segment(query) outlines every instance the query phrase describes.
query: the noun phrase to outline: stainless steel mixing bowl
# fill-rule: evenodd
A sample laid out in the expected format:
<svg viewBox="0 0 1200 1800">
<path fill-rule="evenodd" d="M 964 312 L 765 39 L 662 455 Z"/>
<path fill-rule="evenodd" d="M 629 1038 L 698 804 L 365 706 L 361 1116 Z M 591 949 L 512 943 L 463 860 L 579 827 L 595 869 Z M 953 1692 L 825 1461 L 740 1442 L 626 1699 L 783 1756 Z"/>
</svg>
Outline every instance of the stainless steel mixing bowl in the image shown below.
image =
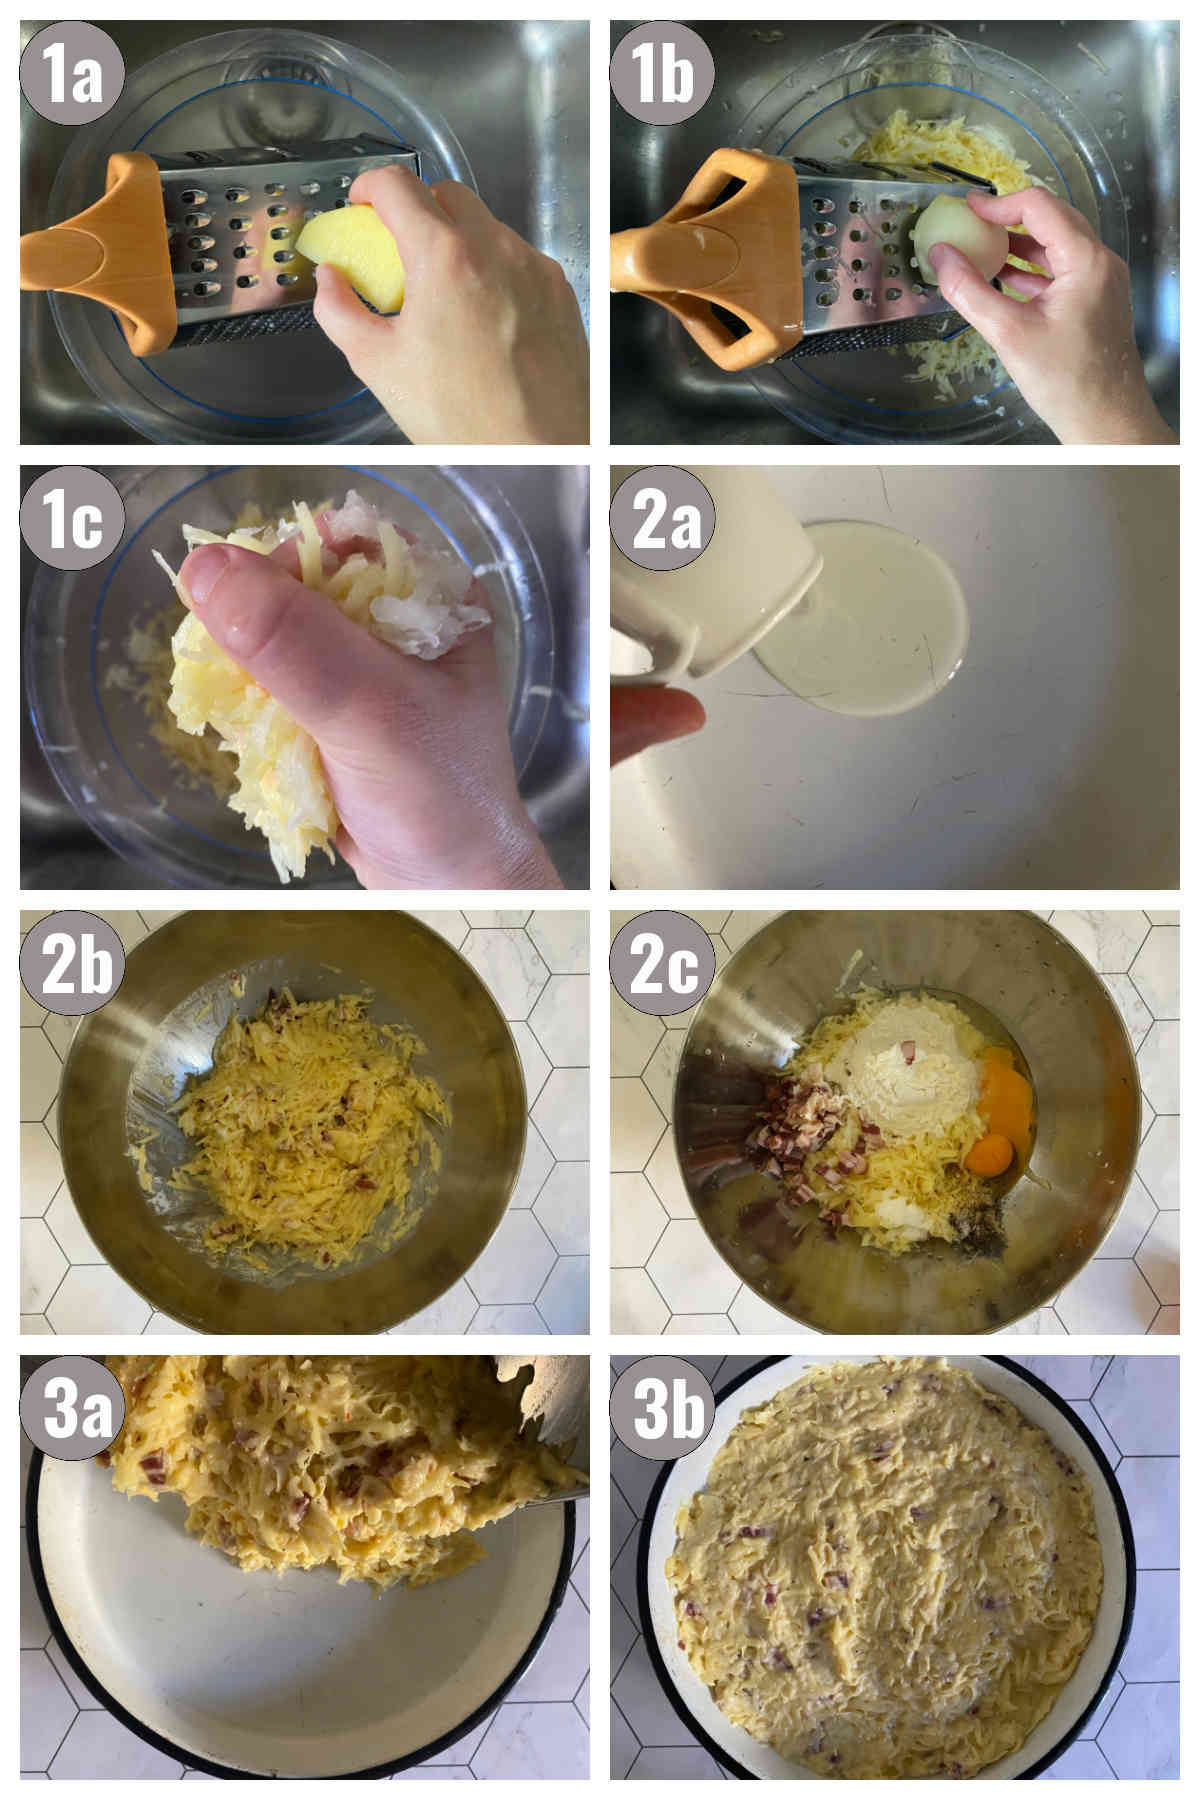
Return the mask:
<svg viewBox="0 0 1200 1800">
<path fill-rule="evenodd" d="M 718 975 L 688 1031 L 675 1088 L 674 1131 L 683 1178 L 697 1215 L 719 1253 L 750 1287 L 780 1311 L 810 1327 L 833 1333 L 972 1333 L 1002 1329 L 1048 1301 L 1095 1255 L 1116 1218 L 1134 1168 L 1140 1133 L 1140 1092 L 1135 1058 L 1125 1027 L 1101 979 L 1057 931 L 1032 914 L 1011 912 L 880 912 L 790 912 L 765 925 Z M 897 989 L 926 988 L 989 1012 L 1014 1039 L 1028 1063 L 1036 1095 L 1037 1131 L 1030 1164 L 1003 1200 L 1003 1244 L 986 1253 L 936 1241 L 897 1258 L 863 1246 L 857 1233 L 843 1228 L 831 1237 L 810 1206 L 799 1254 L 772 1265 L 735 1226 L 740 1204 L 779 1191 L 777 1181 L 752 1169 L 742 1152 L 769 1074 L 783 1065 L 821 1017 L 848 1004 L 847 994 L 864 984 Z"/>
<path fill-rule="evenodd" d="M 430 1305 L 462 1276 L 482 1251 L 506 1210 L 520 1169 L 526 1130 L 525 1089 L 518 1055 L 506 1022 L 480 978 L 448 942 L 403 912 L 201 912 L 179 915 L 130 952 L 121 988 L 110 1003 L 81 1021 L 64 1067 L 59 1102 L 59 1136 L 66 1179 L 87 1230 L 108 1262 L 159 1311 L 199 1330 L 211 1332 L 362 1333 L 384 1330 Z M 300 1001 L 369 990 L 371 1018 L 411 1028 L 428 1049 L 416 1066 L 436 1079 L 451 1100 L 453 1123 L 439 1132 L 441 1171 L 419 1164 L 413 1181 L 411 1217 L 398 1241 L 388 1243 L 379 1222 L 348 1263 L 323 1272 L 285 1253 L 268 1253 L 265 1268 L 204 1248 L 205 1229 L 219 1214 L 210 1195 L 167 1185 L 173 1172 L 194 1152 L 170 1109 L 190 1074 L 209 1068 L 216 1037 L 235 1008 L 245 1018 L 286 985 Z M 152 1191 L 144 1192 L 130 1150 L 150 1134 L 145 1150 Z M 244 994 L 232 992 L 233 977 L 245 977 Z"/>
</svg>

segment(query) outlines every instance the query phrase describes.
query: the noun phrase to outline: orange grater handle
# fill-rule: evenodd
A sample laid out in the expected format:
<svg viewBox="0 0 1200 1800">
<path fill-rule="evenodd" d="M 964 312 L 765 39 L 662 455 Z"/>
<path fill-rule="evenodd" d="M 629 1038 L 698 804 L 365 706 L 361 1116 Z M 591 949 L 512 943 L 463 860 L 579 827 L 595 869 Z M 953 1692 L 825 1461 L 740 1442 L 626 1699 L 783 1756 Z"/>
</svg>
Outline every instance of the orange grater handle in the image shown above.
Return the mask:
<svg viewBox="0 0 1200 1800">
<path fill-rule="evenodd" d="M 799 195 L 795 172 L 790 162 L 755 151 L 725 148 L 716 150 L 701 167 L 675 205 L 652 225 L 615 234 L 610 241 L 610 282 L 613 290 L 637 293 L 654 300 L 677 317 L 705 353 L 722 368 L 738 372 L 773 360 L 795 346 L 803 334 L 802 301 L 803 271 Z M 715 306 L 735 315 L 748 329 L 736 335 L 714 310 Z M 732 180 L 742 183 L 736 192 L 721 199 Z"/>
<path fill-rule="evenodd" d="M 140 152 L 115 153 L 108 159 L 105 197 L 70 220 L 21 237 L 20 288 L 66 292 L 97 300 L 114 310 L 133 355 L 143 358 L 169 348 L 177 329 L 177 315 L 159 170 L 152 157 Z"/>
</svg>

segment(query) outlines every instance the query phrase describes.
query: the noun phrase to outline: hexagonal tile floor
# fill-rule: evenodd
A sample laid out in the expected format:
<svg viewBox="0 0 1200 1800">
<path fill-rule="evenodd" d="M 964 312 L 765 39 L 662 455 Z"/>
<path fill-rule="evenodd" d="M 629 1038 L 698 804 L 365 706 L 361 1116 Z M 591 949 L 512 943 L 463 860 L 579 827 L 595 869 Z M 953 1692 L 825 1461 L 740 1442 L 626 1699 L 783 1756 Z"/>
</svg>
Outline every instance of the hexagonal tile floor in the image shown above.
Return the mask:
<svg viewBox="0 0 1200 1800">
<path fill-rule="evenodd" d="M 433 1306 L 395 1330 L 402 1332 L 577 1334 L 588 1330 L 588 914 L 571 908 L 552 912 L 415 912 L 459 949 L 489 987 L 513 1029 L 524 1071 L 530 1115 L 525 1159 L 510 1209 L 488 1247 L 463 1280 Z M 26 1333 L 171 1333 L 185 1328 L 152 1310 L 102 1259 L 85 1231 L 65 1184 L 55 1142 L 55 1109 L 62 1065 L 73 1023 L 45 1012 L 21 989 L 21 1055 L 22 1331 Z M 128 950 L 174 913 L 105 912 Z M 22 914 L 22 933 L 44 914 Z"/>
<path fill-rule="evenodd" d="M 1137 1054 L 1143 1092 L 1143 1139 L 1135 1176 L 1116 1224 L 1097 1257 L 1050 1305 L 1021 1323 L 1021 1331 L 1043 1334 L 1177 1334 L 1179 1313 L 1179 914 L 1130 911 L 1044 913 L 1104 977 L 1126 1024 Z M 674 1073 L 694 1009 L 661 1020 L 638 1013 L 613 992 L 611 1003 L 611 1327 L 617 1334 L 707 1334 L 805 1332 L 740 1283 L 710 1245 L 689 1204 L 678 1169 L 669 1121 Z M 719 968 L 773 913 L 692 912 L 712 938 Z M 613 912 L 612 935 L 636 913 Z"/>
<path fill-rule="evenodd" d="M 588 1773 L 589 1554 L 588 1505 L 577 1503 L 575 1560 L 563 1604 L 531 1666 L 492 1714 L 460 1741 L 423 1764 L 392 1778 L 397 1780 L 501 1778 L 582 1780 Z M 21 1768 L 23 1777 L 57 1779 L 207 1779 L 146 1743 L 102 1707 L 75 1674 L 51 1634 L 32 1581 L 22 1527 L 21 1560 Z M 27 1441 L 21 1436 L 23 1459 L 28 1455 Z"/>
<path fill-rule="evenodd" d="M 1079 1738 L 1041 1779 L 1177 1779 L 1179 1775 L 1179 1567 L 1180 1563 L 1179 1362 L 1173 1354 L 1118 1357 L 1053 1354 L 1015 1359 L 1066 1398 L 1098 1441 L 1116 1473 L 1130 1513 L 1136 1547 L 1137 1597 L 1131 1634 L 1117 1673 Z M 640 1522 L 659 1466 L 614 1443 L 612 1450 L 611 1519 L 611 1771 L 614 1779 L 721 1779 L 725 1772 L 679 1719 L 659 1685 L 641 1635 L 636 1588 L 636 1569 Z M 692 1357 L 717 1392 L 758 1358 Z M 634 1357 L 613 1358 L 613 1379 Z"/>
</svg>

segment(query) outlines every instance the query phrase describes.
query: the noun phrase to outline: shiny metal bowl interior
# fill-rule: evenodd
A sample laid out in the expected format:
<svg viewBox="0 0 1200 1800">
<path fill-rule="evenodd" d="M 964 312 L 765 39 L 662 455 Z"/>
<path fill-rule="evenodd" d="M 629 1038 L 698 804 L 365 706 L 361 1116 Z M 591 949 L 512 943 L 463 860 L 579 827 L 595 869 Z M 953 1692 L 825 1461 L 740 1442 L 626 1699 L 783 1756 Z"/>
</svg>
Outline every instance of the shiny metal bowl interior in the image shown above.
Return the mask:
<svg viewBox="0 0 1200 1800">
<path fill-rule="evenodd" d="M 362 1333 L 383 1330 L 419 1312 L 446 1292 L 479 1256 L 505 1212 L 521 1166 L 526 1128 L 525 1090 L 519 1058 L 507 1024 L 483 982 L 452 946 L 429 927 L 402 912 L 199 912 L 179 915 L 130 952 L 122 985 L 111 1003 L 81 1021 L 66 1059 L 59 1099 L 59 1135 L 66 1180 L 85 1225 L 103 1255 L 157 1310 L 200 1331 Z M 205 1192 L 171 1189 L 167 1178 L 192 1152 L 169 1109 L 190 1075 L 209 1068 L 216 1038 L 233 1010 L 248 1018 L 285 985 L 302 1001 L 369 990 L 371 1018 L 412 1028 L 427 1050 L 416 1066 L 436 1079 L 452 1102 L 452 1124 L 437 1133 L 443 1164 L 436 1176 L 425 1162 L 414 1172 L 412 1216 L 398 1240 L 384 1244 L 379 1224 L 348 1263 L 324 1272 L 283 1253 L 270 1253 L 265 1270 L 205 1250 L 202 1237 L 218 1210 Z M 130 1150 L 151 1132 L 145 1152 L 153 1192 L 144 1193 Z M 233 977 L 245 977 L 245 993 L 234 997 Z"/>
<path fill-rule="evenodd" d="M 726 1262 L 759 1295 L 800 1324 L 833 1333 L 972 1333 L 1002 1329 L 1049 1301 L 1095 1255 L 1115 1220 L 1133 1171 L 1140 1132 L 1140 1091 L 1134 1054 L 1122 1021 L 1101 979 L 1060 934 L 1033 914 L 1013 912 L 880 912 L 789 912 L 764 925 L 718 975 L 688 1031 L 675 1088 L 674 1132 L 685 1185 L 702 1226 Z M 989 1011 L 1012 1036 L 1028 1063 L 1035 1089 L 1038 1125 L 1030 1165 L 1003 1201 L 1003 1245 L 986 1254 L 936 1242 L 895 1258 L 863 1246 L 857 1234 L 844 1228 L 831 1238 L 810 1206 L 799 1255 L 772 1265 L 733 1226 L 740 1204 L 779 1191 L 775 1180 L 752 1169 L 741 1152 L 766 1082 L 821 1017 L 848 1004 L 848 994 L 863 985 L 902 989 L 927 988 Z"/>
</svg>

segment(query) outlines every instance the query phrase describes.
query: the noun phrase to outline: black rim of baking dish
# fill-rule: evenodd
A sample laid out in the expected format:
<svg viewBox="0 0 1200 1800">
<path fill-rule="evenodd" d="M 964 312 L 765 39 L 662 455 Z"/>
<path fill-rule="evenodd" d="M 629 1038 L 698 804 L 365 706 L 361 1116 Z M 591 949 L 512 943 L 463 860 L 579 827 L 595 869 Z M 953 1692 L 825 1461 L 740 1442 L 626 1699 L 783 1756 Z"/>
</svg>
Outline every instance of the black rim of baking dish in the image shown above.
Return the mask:
<svg viewBox="0 0 1200 1800">
<path fill-rule="evenodd" d="M 1009 1357 L 994 1355 L 979 1358 L 1004 1368 L 1036 1390 L 1066 1418 L 1089 1449 L 1108 1486 L 1120 1529 L 1126 1573 L 1126 1587 L 1123 1613 L 1112 1655 L 1091 1699 L 1065 1734 L 1042 1756 L 1015 1779 L 1027 1780 L 1038 1777 L 1071 1746 L 1111 1685 L 1131 1630 L 1136 1588 L 1136 1557 L 1132 1528 L 1125 1500 L 1115 1475 L 1098 1441 L 1071 1406 L 1040 1378 Z M 653 1484 L 640 1527 L 637 1560 L 637 1595 L 642 1635 L 657 1678 L 676 1715 L 725 1771 L 742 1780 L 758 1780 L 758 1776 L 735 1758 L 702 1725 L 686 1703 L 670 1673 L 658 1645 L 651 1614 L 649 1592 L 649 1559 L 650 1541 L 662 1494 L 675 1464 L 666 1461 Z M 763 1358 L 727 1383 L 715 1397 L 718 1405 L 763 1371 L 791 1359 L 778 1355 Z M 978 1778 L 988 1779 L 985 1769 Z"/>
<path fill-rule="evenodd" d="M 146 1743 L 193 1770 L 221 1779 L 276 1779 L 275 1775 L 255 1773 L 206 1759 L 164 1737 L 129 1712 L 102 1684 L 76 1648 L 51 1598 L 41 1555 L 38 1519 L 38 1499 L 44 1454 L 34 1448 L 27 1484 L 26 1513 L 27 1546 L 36 1591 L 55 1639 L 74 1673 L 107 1710 Z M 557 1573 L 544 1615 L 524 1652 L 487 1699 L 459 1724 L 416 1751 L 385 1762 L 324 1779 L 381 1779 L 412 1768 L 447 1750 L 490 1716 L 526 1671 L 542 1645 L 562 1603 L 572 1568 L 576 1529 L 576 1505 L 572 1500 L 559 1503 L 564 1514 L 563 1543 Z"/>
</svg>

